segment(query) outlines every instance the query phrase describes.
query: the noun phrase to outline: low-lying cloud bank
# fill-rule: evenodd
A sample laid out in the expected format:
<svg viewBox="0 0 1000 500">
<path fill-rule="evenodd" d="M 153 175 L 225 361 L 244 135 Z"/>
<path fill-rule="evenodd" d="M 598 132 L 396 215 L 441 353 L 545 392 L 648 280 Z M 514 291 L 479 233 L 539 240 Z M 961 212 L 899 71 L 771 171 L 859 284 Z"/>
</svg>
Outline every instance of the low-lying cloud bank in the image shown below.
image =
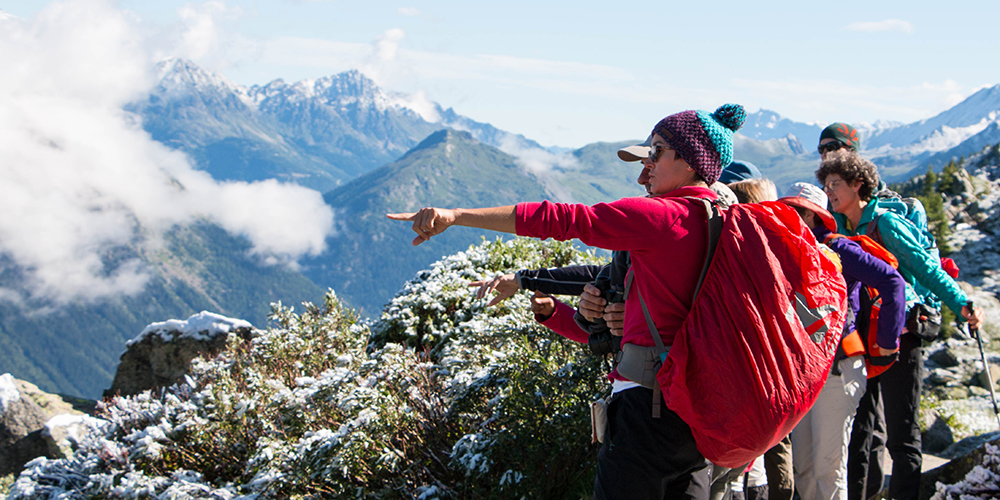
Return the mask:
<svg viewBox="0 0 1000 500">
<path fill-rule="evenodd" d="M 208 174 L 194 169 L 189 158 L 154 141 L 142 128 L 137 117 L 121 110 L 125 103 L 144 96 L 155 81 L 155 62 L 165 51 L 161 40 L 184 39 L 151 32 L 132 16 L 101 0 L 84 0 L 53 4 L 33 19 L 0 18 L 0 113 L 0 273 L 18 273 L 24 278 L 20 290 L 0 289 L 0 301 L 40 300 L 56 303 L 93 300 L 142 291 L 150 272 L 139 259 L 113 260 L 116 247 L 153 245 L 169 228 L 207 218 L 232 233 L 246 236 L 262 262 L 293 262 L 300 256 L 320 254 L 333 230 L 333 213 L 317 192 L 299 186 L 269 181 L 251 183 L 214 181 Z M 173 26 L 173 30 L 204 29 L 204 23 L 191 18 L 191 26 Z"/>
</svg>

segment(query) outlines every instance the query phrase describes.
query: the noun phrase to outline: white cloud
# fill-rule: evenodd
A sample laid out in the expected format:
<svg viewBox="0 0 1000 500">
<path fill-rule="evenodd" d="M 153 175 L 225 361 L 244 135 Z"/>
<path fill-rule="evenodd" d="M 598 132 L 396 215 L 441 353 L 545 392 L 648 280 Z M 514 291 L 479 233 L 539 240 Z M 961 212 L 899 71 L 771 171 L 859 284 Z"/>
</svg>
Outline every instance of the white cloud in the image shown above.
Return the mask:
<svg viewBox="0 0 1000 500">
<path fill-rule="evenodd" d="M 554 201 L 563 202 L 575 202 L 571 191 L 563 183 L 556 169 L 573 170 L 580 168 L 579 163 L 575 157 L 570 154 L 554 154 L 546 150 L 533 147 L 525 147 L 514 137 L 507 137 L 501 144 L 499 149 L 515 157 L 518 164 L 526 171 L 536 176 Z"/>
<path fill-rule="evenodd" d="M 409 17 L 418 17 L 424 14 L 418 9 L 411 7 L 400 7 L 396 10 L 398 14 Z"/>
<path fill-rule="evenodd" d="M 876 22 L 854 22 L 844 28 L 848 31 L 863 32 L 869 33 L 882 32 L 891 32 L 914 33 L 914 27 L 910 22 L 896 19 L 890 19 Z"/>
<path fill-rule="evenodd" d="M 212 0 L 200 4 L 188 3 L 179 8 L 177 12 L 179 21 L 163 31 L 154 30 L 148 38 L 156 59 L 160 60 L 170 57 L 178 57 L 194 61 L 204 67 L 217 71 L 232 67 L 245 60 L 258 58 L 264 46 L 237 33 L 237 24 L 246 14 L 240 7 L 232 7 L 219 0 Z"/>
<path fill-rule="evenodd" d="M 121 105 L 145 94 L 154 81 L 154 35 L 143 32 L 130 18 L 105 1 L 89 0 L 54 4 L 29 21 L 5 21 L 0 40 L 0 122 L 0 238 L 0 266 L 24 276 L 28 298 L 61 303 L 77 300 L 93 300 L 141 291 L 151 274 L 127 247 L 147 252 L 168 228 L 205 218 L 216 222 L 230 232 L 248 236 L 255 254 L 288 262 L 300 256 L 320 252 L 333 225 L 333 214 L 316 191 L 272 181 L 251 183 L 214 181 L 208 174 L 193 169 L 187 157 L 152 140 L 134 118 L 121 110 Z M 184 42 L 209 57 L 214 46 L 193 35 Z M 3 300 L 17 302 L 8 288 L 0 296 Z"/>
</svg>

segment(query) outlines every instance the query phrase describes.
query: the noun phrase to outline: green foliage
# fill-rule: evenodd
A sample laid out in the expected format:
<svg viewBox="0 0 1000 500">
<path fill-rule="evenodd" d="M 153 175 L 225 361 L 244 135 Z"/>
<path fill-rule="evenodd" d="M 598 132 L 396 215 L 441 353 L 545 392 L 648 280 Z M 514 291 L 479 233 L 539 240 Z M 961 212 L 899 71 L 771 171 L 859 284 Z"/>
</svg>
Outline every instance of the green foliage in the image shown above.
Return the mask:
<svg viewBox="0 0 1000 500">
<path fill-rule="evenodd" d="M 521 240 L 485 242 L 441 261 L 408 284 L 371 328 L 329 292 L 322 306 L 306 304 L 301 314 L 277 304 L 270 317 L 274 326 L 248 342 L 232 335 L 224 352 L 212 360 L 195 359 L 189 381 L 158 395 L 146 394 L 106 401 L 99 416 L 115 425 L 93 428 L 72 460 L 55 460 L 34 464 L 30 477 L 65 477 L 51 490 L 74 492 L 87 498 L 208 497 L 258 496 L 262 498 L 577 498 L 592 480 L 597 448 L 590 443 L 589 403 L 609 390 L 601 363 L 584 347 L 535 324 L 524 293 L 489 309 L 466 286 L 469 281 L 512 269 L 497 266 L 533 267 L 600 262 L 593 255 L 576 251 L 567 243 Z M 12 493 L 11 500 L 27 499 L 39 493 L 26 487 Z"/>
<path fill-rule="evenodd" d="M 945 194 L 952 195 L 956 194 L 957 180 L 957 174 L 960 169 L 959 164 L 952 160 L 943 169 L 937 187 L 937 192 Z"/>
<path fill-rule="evenodd" d="M 935 195 L 936 191 L 935 187 L 937 180 L 937 176 L 934 171 L 932 166 L 928 166 L 928 170 L 924 177 L 922 185 L 922 193 L 921 193 L 923 197 L 931 197 Z"/>
</svg>

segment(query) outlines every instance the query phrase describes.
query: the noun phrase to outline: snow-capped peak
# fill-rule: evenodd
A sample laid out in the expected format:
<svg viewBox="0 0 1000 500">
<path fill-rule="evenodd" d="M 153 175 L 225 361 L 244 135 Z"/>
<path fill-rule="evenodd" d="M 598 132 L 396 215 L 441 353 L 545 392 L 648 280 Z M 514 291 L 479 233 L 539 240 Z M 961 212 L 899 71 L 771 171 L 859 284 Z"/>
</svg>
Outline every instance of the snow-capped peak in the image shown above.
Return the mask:
<svg viewBox="0 0 1000 500">
<path fill-rule="evenodd" d="M 222 92 L 235 95 L 247 104 L 253 105 L 246 88 L 232 82 L 223 76 L 206 70 L 187 60 L 174 57 L 161 61 L 157 66 L 159 82 L 153 93 L 161 95 L 173 96 L 187 94 L 193 92 L 201 94 Z"/>
<path fill-rule="evenodd" d="M 280 79 L 272 81 L 262 86 L 254 86 L 248 89 L 248 96 L 258 104 L 269 100 L 294 103 L 312 100 L 317 100 L 329 106 L 340 107 L 355 105 L 365 108 L 373 108 L 380 112 L 393 108 L 408 110 L 418 115 L 426 121 L 433 123 L 441 121 L 440 107 L 428 99 L 422 92 L 412 95 L 382 89 L 371 79 L 357 70 L 350 70 L 339 74 L 315 79 L 305 79 L 289 84 Z"/>
</svg>

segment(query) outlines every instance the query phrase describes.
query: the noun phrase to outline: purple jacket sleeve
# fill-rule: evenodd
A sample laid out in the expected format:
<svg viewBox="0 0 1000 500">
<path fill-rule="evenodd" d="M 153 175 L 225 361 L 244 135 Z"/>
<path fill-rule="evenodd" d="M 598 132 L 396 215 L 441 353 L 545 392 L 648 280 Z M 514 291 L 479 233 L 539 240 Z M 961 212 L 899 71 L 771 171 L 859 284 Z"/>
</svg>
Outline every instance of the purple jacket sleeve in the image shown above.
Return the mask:
<svg viewBox="0 0 1000 500">
<path fill-rule="evenodd" d="M 905 323 L 905 282 L 901 275 L 888 264 L 877 257 L 864 251 L 858 244 L 845 238 L 836 238 L 827 244 L 840 255 L 845 278 L 859 281 L 863 284 L 877 290 L 882 301 L 878 322 L 877 344 L 884 349 L 895 349 L 899 347 L 898 340 Z"/>
</svg>

